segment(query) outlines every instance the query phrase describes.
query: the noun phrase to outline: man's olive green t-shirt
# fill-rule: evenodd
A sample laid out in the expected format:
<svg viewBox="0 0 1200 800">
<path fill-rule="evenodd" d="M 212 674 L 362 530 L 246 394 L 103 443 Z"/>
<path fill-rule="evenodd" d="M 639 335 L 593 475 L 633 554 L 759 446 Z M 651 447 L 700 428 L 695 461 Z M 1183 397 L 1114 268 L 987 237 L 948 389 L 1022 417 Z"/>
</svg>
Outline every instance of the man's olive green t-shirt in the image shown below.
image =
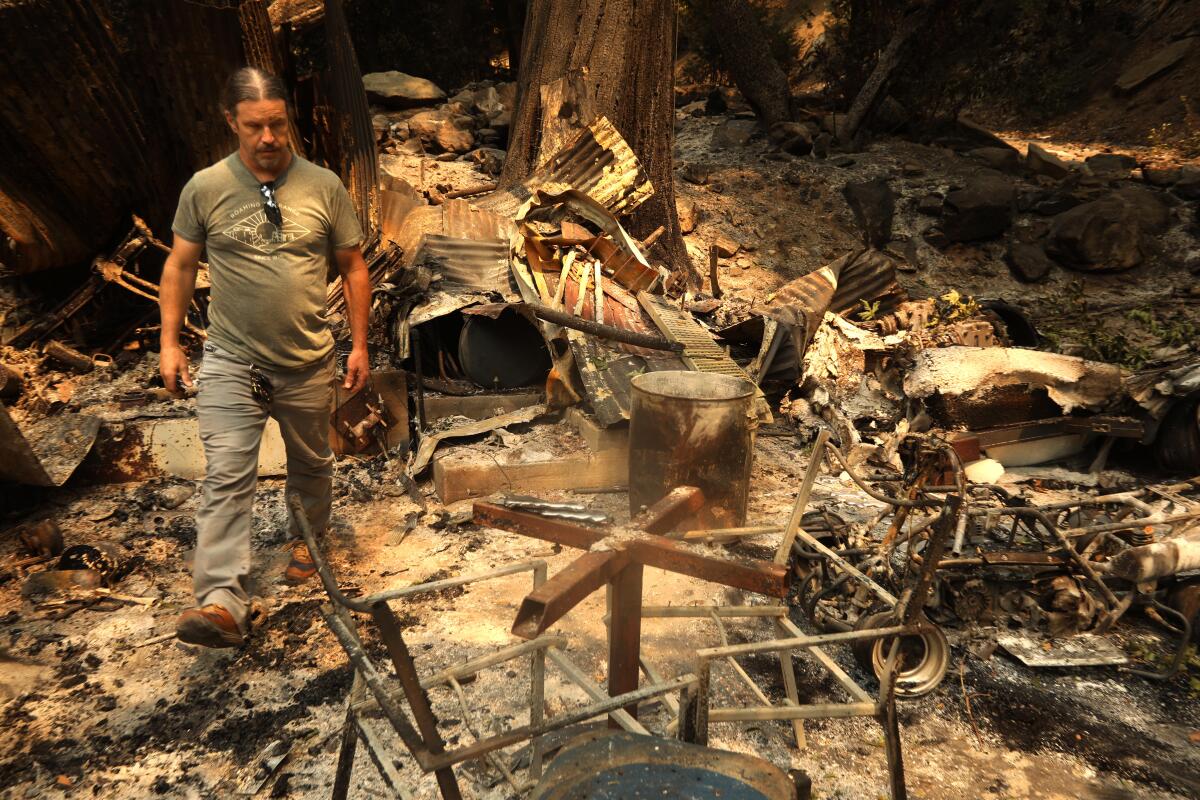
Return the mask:
<svg viewBox="0 0 1200 800">
<path fill-rule="evenodd" d="M 283 369 L 299 369 L 325 358 L 334 346 L 326 317 L 327 275 L 334 251 L 360 245 L 364 237 L 347 192 L 336 174 L 294 155 L 287 169 L 275 181 L 275 196 L 284 224 L 279 228 L 267 218 L 260 184 L 236 153 L 195 174 L 183 188 L 173 226 L 174 233 L 189 241 L 205 245 L 211 280 L 208 336 L 212 343 L 252 364 Z"/>
</svg>

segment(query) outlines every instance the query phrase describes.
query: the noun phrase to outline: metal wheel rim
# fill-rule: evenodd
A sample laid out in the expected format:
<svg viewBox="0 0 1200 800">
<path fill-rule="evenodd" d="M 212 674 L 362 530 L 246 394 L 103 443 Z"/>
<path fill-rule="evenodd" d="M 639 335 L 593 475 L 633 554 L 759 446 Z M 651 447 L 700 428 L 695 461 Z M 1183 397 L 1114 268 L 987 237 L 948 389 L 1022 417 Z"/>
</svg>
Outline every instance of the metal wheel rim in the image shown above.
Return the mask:
<svg viewBox="0 0 1200 800">
<path fill-rule="evenodd" d="M 927 694 L 937 687 L 943 679 L 949 667 L 949 644 L 943 632 L 935 627 L 921 633 L 903 637 L 905 639 L 919 639 L 924 649 L 924 654 L 918 662 L 899 671 L 895 686 L 895 692 L 898 697 L 913 698 Z M 881 679 L 893 636 L 874 641 L 871 651 L 872 665 L 877 678 Z"/>
</svg>

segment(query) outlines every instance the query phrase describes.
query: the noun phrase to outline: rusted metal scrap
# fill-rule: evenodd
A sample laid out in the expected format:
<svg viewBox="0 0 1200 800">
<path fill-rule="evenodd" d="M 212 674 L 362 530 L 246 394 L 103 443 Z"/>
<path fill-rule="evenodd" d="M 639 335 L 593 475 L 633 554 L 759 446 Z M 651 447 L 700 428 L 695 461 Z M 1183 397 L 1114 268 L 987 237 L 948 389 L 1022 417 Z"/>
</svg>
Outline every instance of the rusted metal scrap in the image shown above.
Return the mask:
<svg viewBox="0 0 1200 800">
<path fill-rule="evenodd" d="M 1019 627 L 1038 635 L 1057 637 L 1108 631 L 1132 605 L 1180 613 L 1167 605 L 1177 585 L 1186 585 L 1185 573 L 1200 567 L 1195 521 L 1200 519 L 1200 501 L 1182 495 L 1197 490 L 1196 481 L 1039 505 L 1000 486 L 979 484 L 936 485 L 946 476 L 938 470 L 918 471 L 904 447 L 906 472 L 876 485 L 894 487 L 887 491 L 872 490 L 856 469 L 841 465 L 875 498 L 899 505 L 863 525 L 851 525 L 829 511 L 805 520 L 809 531 L 844 563 L 800 547 L 795 553 L 801 611 L 818 627 L 832 631 L 856 629 L 868 620 L 874 606 L 870 586 L 852 579 L 855 572 L 892 591 L 905 575 L 925 562 L 919 539 L 932 523 L 931 510 L 950 492 L 964 497 L 964 514 L 951 551 L 938 561 L 934 577 L 938 601 L 928 608 L 932 617 L 944 625 Z M 1183 627 L 1183 648 L 1192 626 L 1190 619 Z M 962 475 L 956 454 L 951 475 Z"/>
<path fill-rule="evenodd" d="M 18 426 L 4 406 L 0 403 L 0 478 L 34 486 L 61 486 L 72 474 L 89 452 L 98 434 L 101 422 L 98 417 L 81 414 L 68 414 L 49 417 L 23 428 Z"/>
<path fill-rule="evenodd" d="M 140 258 L 150 246 L 167 253 L 171 249 L 154 236 L 146 222 L 133 214 L 133 227 L 111 254 L 97 257 L 92 262 L 92 276 L 53 310 L 36 318 L 16 329 L 5 343 L 17 347 L 24 347 L 46 339 L 90 304 L 106 285 L 115 285 L 157 305 L 159 286 L 142 278 L 134 272 Z M 205 290 L 209 289 L 208 264 L 200 262 L 195 288 L 201 290 L 197 299 L 193 300 L 191 308 L 197 320 L 202 318 L 201 305 Z M 184 320 L 184 335 L 204 339 L 204 331 L 190 320 Z"/>
</svg>

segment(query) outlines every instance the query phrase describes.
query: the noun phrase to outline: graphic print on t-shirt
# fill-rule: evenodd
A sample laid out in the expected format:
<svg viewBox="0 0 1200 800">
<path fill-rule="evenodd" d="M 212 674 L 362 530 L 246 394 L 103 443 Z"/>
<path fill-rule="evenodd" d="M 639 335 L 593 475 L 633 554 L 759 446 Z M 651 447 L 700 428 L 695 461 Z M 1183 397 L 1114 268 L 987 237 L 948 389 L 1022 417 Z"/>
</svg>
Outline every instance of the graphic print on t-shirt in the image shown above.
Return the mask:
<svg viewBox="0 0 1200 800">
<path fill-rule="evenodd" d="M 310 234 L 310 229 L 294 221 L 284 211 L 282 229 L 268 219 L 264 210 L 259 206 L 255 211 L 240 219 L 222 233 L 265 254 L 270 254 L 280 247 Z"/>
</svg>

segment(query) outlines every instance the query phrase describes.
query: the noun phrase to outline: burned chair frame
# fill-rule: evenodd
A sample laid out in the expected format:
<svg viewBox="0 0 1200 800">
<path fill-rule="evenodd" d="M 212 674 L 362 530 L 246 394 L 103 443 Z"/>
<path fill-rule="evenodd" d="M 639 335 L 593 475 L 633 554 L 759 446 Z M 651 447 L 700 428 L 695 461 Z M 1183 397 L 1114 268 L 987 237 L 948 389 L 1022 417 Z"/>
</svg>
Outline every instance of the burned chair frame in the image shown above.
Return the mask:
<svg viewBox="0 0 1200 800">
<path fill-rule="evenodd" d="M 566 637 L 549 635 L 516 644 L 446 669 L 422 680 L 404 638 L 402 627 L 388 601 L 531 571 L 535 589 L 545 581 L 547 565 L 541 560 L 518 562 L 484 573 L 431 582 L 381 592 L 361 598 L 350 598 L 341 591 L 306 519 L 298 495 L 288 497 L 289 511 L 310 551 L 329 601 L 321 606 L 322 616 L 349 658 L 355 673 L 332 795 L 337 800 L 347 797 L 357 743 L 361 740 L 385 783 L 398 798 L 408 796 L 386 750 L 369 722 L 369 714 L 381 712 L 424 773 L 434 772 L 442 797 L 453 800 L 462 796 L 452 767 L 465 761 L 487 757 L 497 750 L 532 739 L 533 745 L 530 774 L 533 781 L 541 774 L 541 736 L 607 714 L 619 719 L 622 708 L 676 691 L 696 681 L 691 674 L 608 698 L 560 651 L 566 645 Z M 447 752 L 427 692 L 434 686 L 447 685 L 464 701 L 460 681 L 483 670 L 526 655 L 531 655 L 531 723 Z M 545 661 L 547 654 L 563 673 L 594 700 L 591 704 L 545 721 L 543 711 Z M 386 648 L 414 721 L 410 720 L 384 673 L 370 658 L 349 611 L 370 616 Z M 510 772 L 501 769 L 508 781 L 516 783 Z"/>
</svg>

